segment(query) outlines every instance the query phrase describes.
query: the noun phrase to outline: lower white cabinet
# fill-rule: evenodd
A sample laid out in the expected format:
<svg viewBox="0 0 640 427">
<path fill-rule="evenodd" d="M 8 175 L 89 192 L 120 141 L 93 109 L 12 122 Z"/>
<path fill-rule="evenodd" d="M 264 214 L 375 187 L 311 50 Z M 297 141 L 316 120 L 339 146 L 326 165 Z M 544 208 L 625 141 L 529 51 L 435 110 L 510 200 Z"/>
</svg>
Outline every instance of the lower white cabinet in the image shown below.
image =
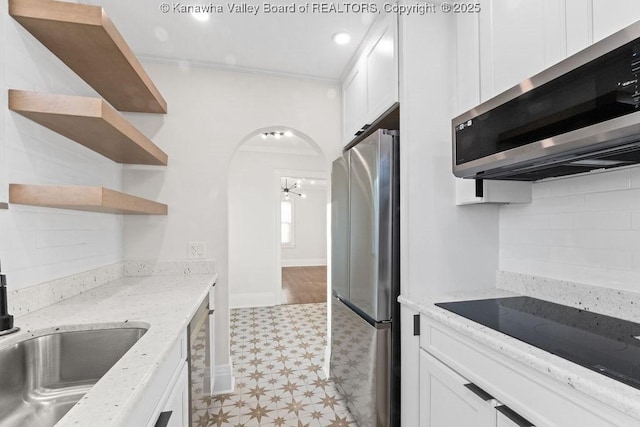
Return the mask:
<svg viewBox="0 0 640 427">
<path fill-rule="evenodd" d="M 427 316 L 421 315 L 420 330 L 420 427 L 470 426 L 474 427 L 497 426 L 501 427 L 524 426 L 555 427 L 576 426 L 603 427 L 640 426 L 639 421 L 567 384 L 545 375 L 539 371 Z"/>
<path fill-rule="evenodd" d="M 175 383 L 171 389 L 167 400 L 163 407 L 160 415 L 156 421 L 153 427 L 187 427 L 189 420 L 189 409 L 188 376 L 188 366 L 185 362 Z"/>
<path fill-rule="evenodd" d="M 420 427 L 442 427 L 457 426 L 480 427 L 530 427 L 534 425 L 494 398 L 476 385 L 470 382 L 425 351 L 421 349 L 420 364 L 421 385 L 420 389 L 421 403 Z"/>
<path fill-rule="evenodd" d="M 480 396 L 466 386 L 469 382 L 423 350 L 421 350 L 420 363 L 420 374 L 421 380 L 420 388 L 421 404 L 420 427 L 444 427 L 455 426 L 486 427 L 495 426 L 495 415 L 491 397 L 487 398 Z"/>
<path fill-rule="evenodd" d="M 188 389 L 187 338 L 186 329 L 180 336 L 167 355 L 163 363 L 154 374 L 146 391 L 141 397 L 135 410 L 126 421 L 126 427 L 188 427 Z M 171 416 L 169 416 L 166 412 L 171 412 Z"/>
</svg>

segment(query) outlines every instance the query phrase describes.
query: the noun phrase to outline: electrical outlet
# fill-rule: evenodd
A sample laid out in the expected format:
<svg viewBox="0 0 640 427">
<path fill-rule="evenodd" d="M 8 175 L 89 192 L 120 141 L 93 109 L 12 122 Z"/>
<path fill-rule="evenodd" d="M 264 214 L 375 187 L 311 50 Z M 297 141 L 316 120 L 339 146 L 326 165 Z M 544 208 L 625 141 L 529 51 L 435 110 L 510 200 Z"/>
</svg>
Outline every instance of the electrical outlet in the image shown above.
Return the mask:
<svg viewBox="0 0 640 427">
<path fill-rule="evenodd" d="M 200 258 L 204 258 L 205 256 L 205 243 L 203 242 L 189 242 L 188 245 L 188 257 L 189 259 Z"/>
</svg>

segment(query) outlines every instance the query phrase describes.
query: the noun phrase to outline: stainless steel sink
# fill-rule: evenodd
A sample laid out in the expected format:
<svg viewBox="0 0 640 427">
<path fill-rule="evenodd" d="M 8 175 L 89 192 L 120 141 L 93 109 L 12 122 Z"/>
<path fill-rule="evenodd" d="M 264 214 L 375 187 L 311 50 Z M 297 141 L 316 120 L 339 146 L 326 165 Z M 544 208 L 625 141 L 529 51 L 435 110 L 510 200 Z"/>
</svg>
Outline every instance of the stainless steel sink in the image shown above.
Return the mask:
<svg viewBox="0 0 640 427">
<path fill-rule="evenodd" d="M 137 328 L 121 328 L 57 333 L 26 340 L 0 351 L 0 427 L 52 426 L 62 418 L 90 389 L 145 333 L 147 329 Z"/>
</svg>

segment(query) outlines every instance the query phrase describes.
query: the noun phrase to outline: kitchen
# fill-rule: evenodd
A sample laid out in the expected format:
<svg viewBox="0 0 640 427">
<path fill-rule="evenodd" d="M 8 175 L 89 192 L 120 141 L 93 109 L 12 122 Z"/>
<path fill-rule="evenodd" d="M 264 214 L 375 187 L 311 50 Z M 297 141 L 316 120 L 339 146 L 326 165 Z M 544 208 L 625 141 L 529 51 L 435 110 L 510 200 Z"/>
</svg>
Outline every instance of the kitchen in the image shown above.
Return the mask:
<svg viewBox="0 0 640 427">
<path fill-rule="evenodd" d="M 168 114 L 125 113 L 126 118 L 170 156 L 167 167 L 119 165 L 4 108 L 0 131 L 4 136 L 0 153 L 0 202 L 9 202 L 9 183 L 103 186 L 169 205 L 168 216 L 121 216 L 36 208 L 10 203 L 9 209 L 0 210 L 0 261 L 8 283 L 10 311 L 20 328 L 23 312 L 46 306 L 33 286 L 50 283 L 56 300 L 67 295 L 58 279 L 99 269 L 98 283 L 108 283 L 123 275 L 118 268 L 107 268 L 124 262 L 129 273 L 191 270 L 215 279 L 215 383 L 230 386 L 228 238 L 227 167 L 235 149 L 251 132 L 280 123 L 312 135 L 329 161 L 338 157 L 352 134 L 398 101 L 401 106 L 401 294 L 403 298 L 403 325 L 413 325 L 413 316 L 422 310 L 421 302 L 438 294 L 504 287 L 519 294 L 548 293 L 543 299 L 556 298 L 551 289 L 568 289 L 579 283 L 594 287 L 580 288 L 581 303 L 589 295 L 625 295 L 618 302 L 633 301 L 637 271 L 637 170 L 630 168 L 539 182 L 531 186 L 532 203 L 499 205 L 484 203 L 456 206 L 456 196 L 468 191 L 468 182 L 455 180 L 451 170 L 451 119 L 640 18 L 640 12 L 633 1 L 606 2 L 599 1 L 557 2 L 482 2 L 479 14 L 399 15 L 396 58 L 399 90 L 374 111 L 353 111 L 342 86 L 357 65 L 356 57 L 332 80 L 290 78 L 282 75 L 233 71 L 236 59 L 228 56 L 225 68 L 206 67 L 204 63 L 141 59 L 144 68 L 168 103 Z M 1 103 L 8 105 L 8 89 L 14 89 L 97 97 L 95 92 L 9 15 L 6 1 L 2 6 L 0 55 L 5 58 L 0 77 L 4 83 Z M 403 327 L 402 372 L 413 367 L 416 374 L 402 376 L 403 426 L 419 425 L 424 414 L 418 375 L 421 337 L 414 337 L 412 327 Z M 158 3 L 146 8 L 133 4 L 119 16 L 103 2 L 105 9 L 124 36 L 142 26 L 132 16 L 154 16 Z M 527 408 L 507 396 L 494 396 L 532 422 L 540 423 Z M 205 242 L 205 257 L 189 264 L 187 244 Z M 195 39 L 180 46 L 184 51 L 217 47 Z M 173 35 L 160 32 L 154 36 L 160 52 L 172 49 L 162 41 Z M 575 374 L 576 382 L 593 379 L 593 373 L 584 369 Z M 120 425 L 97 416 L 94 425 Z M 534 276 L 545 277 L 552 287 L 542 287 Z M 308 64 L 309 69 L 323 66 L 321 57 Z M 22 298 L 14 293 L 29 288 L 33 293 Z M 624 395 L 638 396 L 634 388 L 625 387 Z M 52 319 L 51 324 L 69 324 L 72 320 Z"/>
</svg>

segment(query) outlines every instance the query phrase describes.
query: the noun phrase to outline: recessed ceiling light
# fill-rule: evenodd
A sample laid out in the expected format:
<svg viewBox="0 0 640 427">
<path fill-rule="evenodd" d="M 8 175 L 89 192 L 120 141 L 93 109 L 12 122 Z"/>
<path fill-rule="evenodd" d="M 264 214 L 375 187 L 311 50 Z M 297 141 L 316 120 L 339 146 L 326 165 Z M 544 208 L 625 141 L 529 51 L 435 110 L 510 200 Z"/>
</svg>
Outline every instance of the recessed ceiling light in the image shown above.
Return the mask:
<svg viewBox="0 0 640 427">
<path fill-rule="evenodd" d="M 349 34 L 345 32 L 338 32 L 340 33 L 336 33 L 333 37 L 333 41 L 337 44 L 340 45 L 344 45 L 350 42 L 351 38 L 350 34 Z"/>
<path fill-rule="evenodd" d="M 284 134 L 284 136 L 289 137 L 293 136 L 293 133 L 290 131 L 285 131 Z"/>
<path fill-rule="evenodd" d="M 204 22 L 209 20 L 210 19 L 210 15 L 208 13 L 204 12 L 192 12 L 191 14 L 193 18 L 199 21 Z"/>
</svg>

